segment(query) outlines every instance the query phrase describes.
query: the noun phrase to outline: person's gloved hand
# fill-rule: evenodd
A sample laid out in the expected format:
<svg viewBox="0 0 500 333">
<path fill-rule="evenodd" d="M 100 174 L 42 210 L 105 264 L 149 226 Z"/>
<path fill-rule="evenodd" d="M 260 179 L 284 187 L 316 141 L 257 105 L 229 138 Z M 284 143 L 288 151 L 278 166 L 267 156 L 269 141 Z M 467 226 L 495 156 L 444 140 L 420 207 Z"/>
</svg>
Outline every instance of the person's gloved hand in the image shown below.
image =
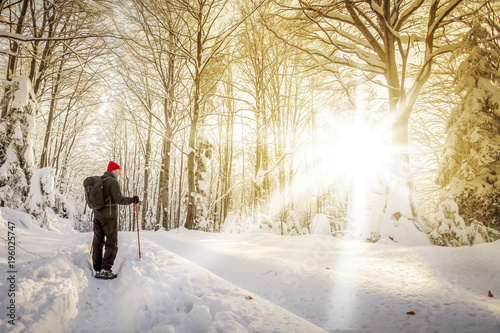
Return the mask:
<svg viewBox="0 0 500 333">
<path fill-rule="evenodd" d="M 136 196 L 133 196 L 133 203 L 139 203 L 139 198 L 136 194 Z"/>
</svg>

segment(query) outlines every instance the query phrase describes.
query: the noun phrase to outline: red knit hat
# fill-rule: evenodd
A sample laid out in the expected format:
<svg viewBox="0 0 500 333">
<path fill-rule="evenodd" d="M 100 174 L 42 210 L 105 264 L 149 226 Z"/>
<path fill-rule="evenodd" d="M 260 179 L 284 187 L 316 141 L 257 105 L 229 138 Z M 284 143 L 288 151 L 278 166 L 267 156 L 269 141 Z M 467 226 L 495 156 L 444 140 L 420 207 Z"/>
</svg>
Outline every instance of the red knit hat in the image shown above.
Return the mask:
<svg viewBox="0 0 500 333">
<path fill-rule="evenodd" d="M 107 171 L 111 171 L 119 169 L 121 169 L 119 165 L 113 161 L 110 161 L 108 165 Z"/>
</svg>

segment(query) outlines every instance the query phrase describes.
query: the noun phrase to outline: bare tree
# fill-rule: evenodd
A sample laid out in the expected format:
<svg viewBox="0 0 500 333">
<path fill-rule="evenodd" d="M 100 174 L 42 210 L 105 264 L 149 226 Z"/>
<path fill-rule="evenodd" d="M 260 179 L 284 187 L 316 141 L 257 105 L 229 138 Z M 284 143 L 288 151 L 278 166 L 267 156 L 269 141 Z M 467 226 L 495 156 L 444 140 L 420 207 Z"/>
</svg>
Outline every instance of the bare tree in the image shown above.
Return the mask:
<svg viewBox="0 0 500 333">
<path fill-rule="evenodd" d="M 121 31 L 127 46 L 127 52 L 132 55 L 135 62 L 144 63 L 144 67 L 150 67 L 147 75 L 152 79 L 145 87 L 143 78 L 138 78 L 133 74 L 122 75 L 129 91 L 139 99 L 142 106 L 149 115 L 147 117 L 154 117 L 159 126 L 155 131 L 162 136 L 161 166 L 159 180 L 159 192 L 156 215 L 162 226 L 168 230 L 170 221 L 169 212 L 169 198 L 171 178 L 171 153 L 173 139 L 180 126 L 183 109 L 181 94 L 180 77 L 186 69 L 177 52 L 178 32 L 178 27 L 180 23 L 180 17 L 172 14 L 172 5 L 168 2 L 155 0 L 147 1 L 138 1 L 132 0 L 130 8 L 126 7 L 123 13 L 129 20 L 137 26 L 138 31 Z M 161 105 L 162 111 L 159 113 L 150 106 L 152 98 Z M 132 74 L 135 68 L 131 68 Z"/>
<path fill-rule="evenodd" d="M 388 105 L 392 126 L 392 141 L 404 163 L 409 164 L 408 140 L 408 128 L 410 116 L 421 90 L 431 75 L 434 62 L 443 54 L 451 52 L 459 47 L 460 28 L 459 23 L 485 5 L 489 1 L 473 1 L 465 3 L 461 0 L 437 0 L 430 3 L 423 0 L 406 1 L 374 0 L 358 1 L 350 0 L 322 1 L 294 0 L 286 2 L 276 2 L 276 20 L 293 24 L 293 31 L 270 28 L 278 38 L 308 54 L 321 68 L 335 75 L 350 99 L 354 102 L 352 93 L 356 86 L 363 83 L 375 83 L 385 88 L 388 94 Z M 426 229 L 419 221 L 412 196 L 409 197 L 412 214 L 411 219 L 415 221 L 419 228 Z M 293 37 L 309 41 L 305 46 L 297 44 Z M 273 18 L 268 14 L 265 19 L 272 23 Z"/>
<path fill-rule="evenodd" d="M 229 7 L 228 0 L 207 0 L 199 1 L 177 0 L 172 2 L 173 12 L 183 18 L 184 25 L 181 29 L 182 33 L 173 37 L 178 39 L 179 54 L 187 60 L 191 81 L 191 106 L 188 146 L 187 176 L 188 180 L 188 201 L 187 214 L 185 226 L 190 229 L 195 228 L 196 206 L 196 201 L 195 197 L 198 192 L 196 181 L 196 162 L 198 129 L 199 123 L 203 116 L 201 113 L 211 91 L 218 81 L 223 70 L 214 71 L 212 65 L 218 59 L 232 34 L 246 17 L 237 18 L 235 22 L 225 26 L 222 22 L 228 22 L 228 17 L 232 14 Z"/>
<path fill-rule="evenodd" d="M 400 146 L 402 154 L 408 157 L 408 122 L 413 107 L 422 88 L 432 74 L 432 65 L 439 56 L 457 49 L 459 45 L 453 24 L 468 15 L 474 14 L 478 8 L 490 1 L 474 1 L 468 9 L 457 10 L 464 0 L 433 1 L 429 4 L 423 0 L 406 1 L 374 0 L 363 1 L 341 0 L 315 3 L 305 0 L 297 0 L 281 6 L 279 12 L 281 19 L 299 22 L 296 30 L 298 35 L 313 41 L 308 47 L 299 47 L 316 59 L 317 63 L 332 72 L 339 73 L 339 66 L 344 66 L 360 72 L 365 76 L 365 81 L 378 82 L 387 89 L 393 126 L 393 143 Z M 423 60 L 417 65 L 410 57 L 420 56 Z M 385 83 L 374 81 L 379 75 L 385 77 Z M 412 82 L 409 88 L 407 82 Z"/>
</svg>

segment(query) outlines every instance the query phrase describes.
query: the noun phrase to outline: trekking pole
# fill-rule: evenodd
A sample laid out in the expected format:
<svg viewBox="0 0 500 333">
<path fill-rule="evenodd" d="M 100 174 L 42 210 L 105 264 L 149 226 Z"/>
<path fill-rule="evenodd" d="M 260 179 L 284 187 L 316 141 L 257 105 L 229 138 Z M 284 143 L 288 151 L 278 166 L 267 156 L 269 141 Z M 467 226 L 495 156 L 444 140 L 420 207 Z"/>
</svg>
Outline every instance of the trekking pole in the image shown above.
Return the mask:
<svg viewBox="0 0 500 333">
<path fill-rule="evenodd" d="M 137 208 L 138 206 L 136 202 L 135 206 L 137 221 L 137 225 L 138 241 L 139 258 L 140 260 L 141 258 L 140 242 L 139 231 L 139 223 L 138 208 Z"/>
</svg>

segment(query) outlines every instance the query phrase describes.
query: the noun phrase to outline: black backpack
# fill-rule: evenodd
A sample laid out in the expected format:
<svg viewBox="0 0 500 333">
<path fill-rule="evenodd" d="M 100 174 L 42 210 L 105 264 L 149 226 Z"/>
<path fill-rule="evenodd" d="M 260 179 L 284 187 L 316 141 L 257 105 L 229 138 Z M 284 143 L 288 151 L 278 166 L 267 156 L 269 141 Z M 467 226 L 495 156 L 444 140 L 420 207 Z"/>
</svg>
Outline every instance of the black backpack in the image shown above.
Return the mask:
<svg viewBox="0 0 500 333">
<path fill-rule="evenodd" d="M 91 209 L 95 210 L 99 210 L 105 206 L 105 202 L 103 190 L 103 182 L 101 176 L 92 176 L 86 178 L 83 183 L 85 191 L 85 198 L 88 205 Z"/>
</svg>

